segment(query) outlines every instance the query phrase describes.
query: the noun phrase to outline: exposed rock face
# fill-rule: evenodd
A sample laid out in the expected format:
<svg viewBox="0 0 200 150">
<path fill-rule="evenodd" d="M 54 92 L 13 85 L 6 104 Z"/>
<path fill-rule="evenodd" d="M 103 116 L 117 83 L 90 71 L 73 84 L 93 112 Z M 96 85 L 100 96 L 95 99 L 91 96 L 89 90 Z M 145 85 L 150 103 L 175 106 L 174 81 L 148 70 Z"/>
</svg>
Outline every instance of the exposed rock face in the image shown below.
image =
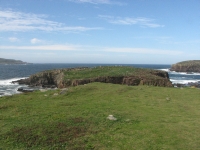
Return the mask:
<svg viewBox="0 0 200 150">
<path fill-rule="evenodd" d="M 151 78 L 147 75 L 131 76 L 113 76 L 97 77 L 85 79 L 65 80 L 64 77 L 64 71 L 69 71 L 73 69 L 79 70 L 82 69 L 86 69 L 84 68 L 69 68 L 71 69 L 66 69 L 47 71 L 41 72 L 34 75 L 31 75 L 29 78 L 16 81 L 20 84 L 26 84 L 32 86 L 39 86 L 52 88 L 56 87 L 60 88 L 64 88 L 70 86 L 76 86 L 86 84 L 93 82 L 113 83 L 114 84 L 122 84 L 134 86 L 141 85 L 149 85 L 167 87 L 173 87 L 173 86 L 169 79 L 168 73 L 163 71 L 154 70 L 150 71 Z"/>
<path fill-rule="evenodd" d="M 64 77 L 63 70 L 53 70 L 51 71 L 46 71 L 42 72 L 32 75 L 28 78 L 26 79 L 22 79 L 14 82 L 18 82 L 20 84 L 26 84 L 31 86 L 35 86 L 50 87 L 52 88 L 60 86 L 61 89 L 63 85 L 63 81 Z"/>
<path fill-rule="evenodd" d="M 172 65 L 170 70 L 172 71 L 181 72 L 200 72 L 200 60 L 192 60 L 190 61 L 185 61 L 177 63 Z"/>
<path fill-rule="evenodd" d="M 123 84 L 132 86 L 143 85 L 149 85 L 158 86 L 167 87 L 171 87 L 173 86 L 169 79 L 167 78 L 160 78 L 150 79 L 146 78 L 146 79 L 142 77 L 132 76 L 123 76 L 119 77 L 102 77 L 87 79 L 75 80 L 66 84 L 66 85 L 71 86 L 69 85 L 76 86 L 81 85 L 93 82 L 99 82 L 108 83 L 119 84 Z"/>
</svg>

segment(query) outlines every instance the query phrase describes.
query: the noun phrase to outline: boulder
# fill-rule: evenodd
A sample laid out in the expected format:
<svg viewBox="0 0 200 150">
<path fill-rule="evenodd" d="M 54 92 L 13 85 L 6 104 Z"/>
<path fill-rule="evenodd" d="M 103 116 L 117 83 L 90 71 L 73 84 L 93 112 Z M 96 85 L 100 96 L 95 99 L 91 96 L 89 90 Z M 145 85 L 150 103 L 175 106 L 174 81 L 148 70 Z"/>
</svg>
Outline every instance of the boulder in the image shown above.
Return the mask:
<svg viewBox="0 0 200 150">
<path fill-rule="evenodd" d="M 25 89 L 22 87 L 20 87 L 20 89 L 19 87 L 17 91 L 22 92 L 33 92 L 35 90 L 31 89 Z"/>
</svg>

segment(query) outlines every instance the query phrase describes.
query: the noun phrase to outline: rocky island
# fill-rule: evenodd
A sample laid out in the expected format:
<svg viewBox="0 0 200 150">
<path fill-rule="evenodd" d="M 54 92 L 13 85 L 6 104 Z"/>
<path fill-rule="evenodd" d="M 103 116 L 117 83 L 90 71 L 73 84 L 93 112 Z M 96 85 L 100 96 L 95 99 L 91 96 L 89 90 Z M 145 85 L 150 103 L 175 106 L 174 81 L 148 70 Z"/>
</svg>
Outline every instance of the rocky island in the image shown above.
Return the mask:
<svg viewBox="0 0 200 150">
<path fill-rule="evenodd" d="M 190 73 L 192 72 L 196 72 L 200 73 L 200 60 L 188 60 L 190 61 L 185 61 L 179 62 L 175 64 L 172 65 L 170 70 L 172 71 L 181 72 L 186 72 Z"/>
<path fill-rule="evenodd" d="M 20 60 L 8 59 L 0 58 L 0 64 L 27 64 L 27 62 L 24 62 Z"/>
<path fill-rule="evenodd" d="M 115 84 L 123 84 L 132 86 L 143 85 L 161 86 L 164 87 L 171 87 L 173 86 L 170 80 L 167 72 L 161 71 L 160 70 L 144 69 L 131 67 L 119 66 L 104 66 L 106 67 L 84 68 L 74 68 L 60 69 L 45 71 L 32 75 L 28 78 L 19 80 L 14 82 L 18 82 L 20 84 L 25 84 L 31 86 L 39 86 L 51 88 L 57 87 L 59 88 L 63 88 L 67 87 L 72 86 L 82 85 L 94 82 L 112 83 Z"/>
</svg>

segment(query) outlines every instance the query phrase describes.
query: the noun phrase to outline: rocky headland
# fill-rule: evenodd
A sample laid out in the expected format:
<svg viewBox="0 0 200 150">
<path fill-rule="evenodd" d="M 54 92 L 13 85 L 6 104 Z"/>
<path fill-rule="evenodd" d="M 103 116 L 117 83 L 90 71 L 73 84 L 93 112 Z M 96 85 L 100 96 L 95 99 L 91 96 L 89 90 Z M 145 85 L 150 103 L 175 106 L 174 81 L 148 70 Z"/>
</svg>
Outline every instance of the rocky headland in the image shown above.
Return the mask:
<svg viewBox="0 0 200 150">
<path fill-rule="evenodd" d="M 191 60 L 189 61 L 185 61 L 179 62 L 175 64 L 172 65 L 170 70 L 172 71 L 181 72 L 189 72 L 187 73 L 195 72 L 200 73 L 200 60 Z"/>
<path fill-rule="evenodd" d="M 75 86 L 87 84 L 93 82 L 113 83 L 114 84 L 123 84 L 132 86 L 143 85 L 161 86 L 164 87 L 174 87 L 169 79 L 168 73 L 163 71 L 158 70 L 142 69 L 130 67 L 97 67 L 95 68 L 75 68 L 59 69 L 41 72 L 30 76 L 29 78 L 16 81 L 14 81 L 20 84 L 24 84 L 35 87 L 36 86 L 41 86 L 45 88 L 53 88 L 57 87 L 59 88 L 63 88 L 71 86 Z M 126 70 L 128 71 L 123 71 Z"/>
<path fill-rule="evenodd" d="M 8 59 L 0 58 L 0 64 L 27 64 L 27 62 L 24 62 L 20 60 Z"/>
</svg>

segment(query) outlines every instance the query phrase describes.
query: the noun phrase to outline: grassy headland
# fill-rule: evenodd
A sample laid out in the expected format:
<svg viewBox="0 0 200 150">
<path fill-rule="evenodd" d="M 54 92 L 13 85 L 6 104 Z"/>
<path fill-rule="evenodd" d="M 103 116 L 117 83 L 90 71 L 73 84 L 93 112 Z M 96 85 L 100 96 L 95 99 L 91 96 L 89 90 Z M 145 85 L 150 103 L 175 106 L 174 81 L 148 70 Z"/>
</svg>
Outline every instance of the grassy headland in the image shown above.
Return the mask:
<svg viewBox="0 0 200 150">
<path fill-rule="evenodd" d="M 190 60 L 188 61 L 183 61 L 172 65 L 170 70 L 178 72 L 200 72 L 200 60 Z"/>
<path fill-rule="evenodd" d="M 75 79 L 84 79 L 98 77 L 115 76 L 130 76 L 134 75 L 136 76 L 141 75 L 139 76 L 147 74 L 150 75 L 149 72 L 153 70 L 148 69 L 144 69 L 131 67 L 123 66 L 104 66 L 102 67 L 86 68 L 74 69 L 69 71 L 65 71 L 65 78 L 68 79 L 72 80 Z"/>
<path fill-rule="evenodd" d="M 199 99 L 200 93 L 199 89 L 158 87 L 152 86 L 132 86 L 104 83 L 90 83 L 90 84 L 71 87 L 63 93 L 60 89 L 43 92 L 38 91 L 0 98 L 0 149 L 53 149 L 67 149 L 71 150 L 80 149 L 102 149 L 106 150 L 115 149 L 146 149 L 150 150 L 159 149 L 168 149 L 173 150 L 182 149 L 191 150 L 200 148 L 200 127 L 200 122 L 199 118 L 200 114 L 200 103 Z M 112 115 L 118 119 L 112 120 L 107 119 L 108 115 Z"/>
<path fill-rule="evenodd" d="M 32 85 L 32 86 L 37 85 L 45 87 L 52 86 L 52 85 L 61 88 L 71 86 L 83 85 L 84 84 L 95 82 L 112 83 L 116 84 L 137 85 L 146 85 L 165 86 L 172 87 L 172 85 L 169 79 L 168 74 L 167 72 L 164 72 L 160 70 L 144 69 L 131 67 L 121 66 L 103 66 L 105 67 L 85 68 L 72 68 L 53 70 L 41 72 L 34 75 L 30 76 L 30 78 L 26 79 L 20 81 L 21 84 L 25 84 Z"/>
</svg>

